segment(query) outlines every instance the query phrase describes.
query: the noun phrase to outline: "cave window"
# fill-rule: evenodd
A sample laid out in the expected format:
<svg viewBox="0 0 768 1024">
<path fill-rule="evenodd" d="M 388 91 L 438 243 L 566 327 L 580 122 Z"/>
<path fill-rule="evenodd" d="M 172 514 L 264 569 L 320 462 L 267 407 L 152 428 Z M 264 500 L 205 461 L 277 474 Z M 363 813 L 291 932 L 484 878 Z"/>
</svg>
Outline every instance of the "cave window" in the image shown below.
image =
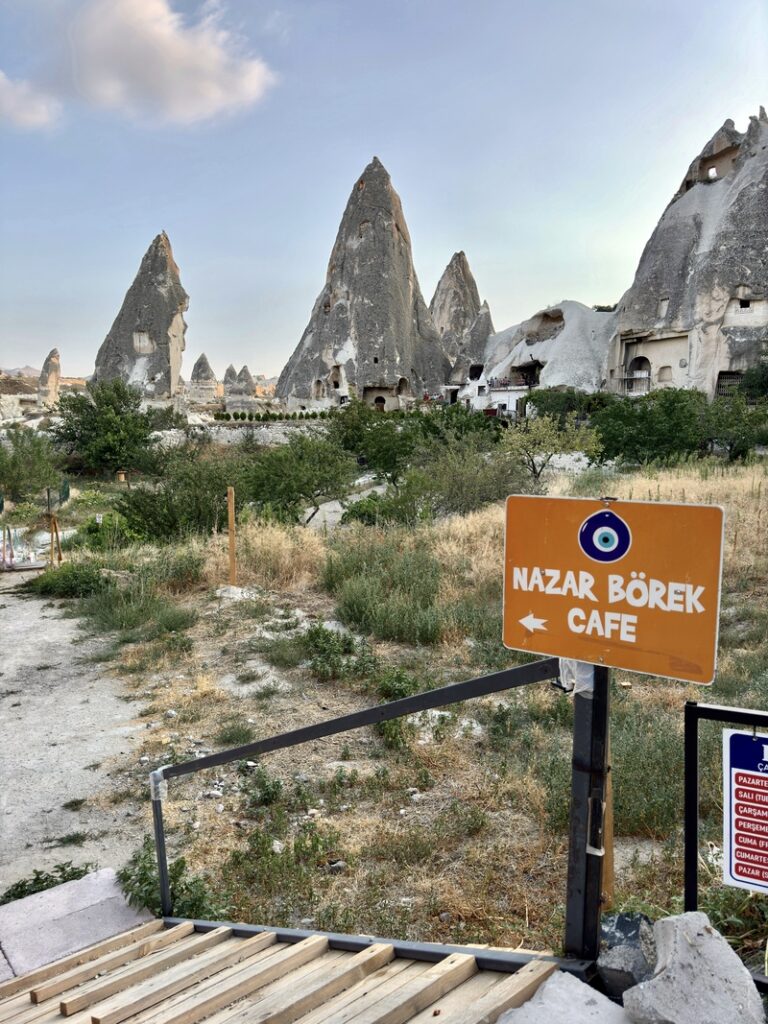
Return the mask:
<svg viewBox="0 0 768 1024">
<path fill-rule="evenodd" d="M 378 364 L 379 362 L 379 358 L 375 356 L 373 358 L 373 362 L 374 364 Z"/>
<path fill-rule="evenodd" d="M 401 377 L 398 382 L 397 389 L 397 395 L 404 395 L 408 393 L 409 389 L 409 382 L 407 378 Z"/>
<path fill-rule="evenodd" d="M 482 385 L 479 385 L 477 391 L 478 395 L 485 395 L 486 393 L 486 387 Z"/>
<path fill-rule="evenodd" d="M 751 307 L 751 299 L 740 298 L 739 301 L 739 305 L 740 309 L 745 310 L 749 310 Z"/>
<path fill-rule="evenodd" d="M 743 378 L 743 373 L 736 371 L 723 371 L 718 374 L 715 393 L 717 397 L 722 397 L 730 395 L 738 388 Z"/>
<path fill-rule="evenodd" d="M 658 372 L 658 381 L 661 383 L 668 382 L 672 381 L 672 369 L 671 365 L 661 366 Z"/>
<path fill-rule="evenodd" d="M 374 403 L 375 408 L 380 411 L 384 411 L 386 399 L 380 395 L 375 398 Z"/>
<path fill-rule="evenodd" d="M 473 381 L 478 380 L 481 376 L 483 372 L 484 368 L 484 364 L 472 364 L 469 369 L 469 379 Z"/>
<path fill-rule="evenodd" d="M 658 309 L 658 317 L 661 318 L 666 316 L 669 304 L 669 297 L 664 297 L 659 300 Z"/>
<path fill-rule="evenodd" d="M 340 383 L 338 380 L 334 380 L 333 383 L 334 390 L 335 389 L 339 389 L 340 385 Z"/>
<path fill-rule="evenodd" d="M 712 181 L 716 180 L 718 176 L 717 170 L 718 169 L 714 166 L 708 168 L 707 172 L 708 180 Z"/>
</svg>

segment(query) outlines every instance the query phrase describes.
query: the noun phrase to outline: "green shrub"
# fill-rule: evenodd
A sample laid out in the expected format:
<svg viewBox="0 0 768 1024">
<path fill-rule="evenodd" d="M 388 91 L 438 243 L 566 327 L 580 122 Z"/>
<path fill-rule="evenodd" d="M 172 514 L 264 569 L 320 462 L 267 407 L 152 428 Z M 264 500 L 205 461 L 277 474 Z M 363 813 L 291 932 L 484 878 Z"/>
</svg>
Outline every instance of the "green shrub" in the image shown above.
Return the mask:
<svg viewBox="0 0 768 1024">
<path fill-rule="evenodd" d="M 204 876 L 193 876 L 189 874 L 184 858 L 179 858 L 169 864 L 169 880 L 174 914 L 187 919 L 221 920 L 226 918 L 229 908 L 216 900 Z M 141 846 L 131 857 L 127 864 L 117 874 L 118 880 L 131 906 L 138 909 L 145 908 L 157 916 L 161 916 L 158 870 L 154 846 L 150 838 L 146 836 Z"/>
<path fill-rule="evenodd" d="M 107 551 L 124 547 L 141 541 L 142 537 L 138 532 L 130 527 L 124 516 L 117 512 L 105 512 L 99 524 L 95 516 L 90 517 L 78 530 L 77 534 L 67 540 L 64 546 L 68 549 L 84 547 L 96 551 Z"/>
<path fill-rule="evenodd" d="M 225 723 L 217 730 L 213 740 L 220 746 L 233 747 L 244 745 L 253 741 L 255 737 L 255 732 L 252 726 L 248 722 L 243 719 L 233 719 Z"/>
<path fill-rule="evenodd" d="M 49 440 L 45 434 L 20 426 L 13 426 L 7 430 L 5 443 L 0 443 L 0 494 L 17 502 L 40 492 L 48 486 L 53 486 L 59 479 L 59 460 Z"/>
<path fill-rule="evenodd" d="M 22 586 L 22 590 L 42 596 L 65 599 L 78 598 L 89 598 L 94 595 L 98 595 L 111 588 L 109 583 L 104 577 L 98 565 L 91 563 L 81 563 L 65 562 L 57 568 L 46 569 L 41 575 L 26 581 Z"/>
<path fill-rule="evenodd" d="M 73 866 L 72 862 L 68 861 L 55 865 L 51 872 L 43 870 L 33 870 L 32 877 L 19 880 L 4 891 L 0 896 L 0 906 L 5 904 L 54 887 L 60 884 L 79 879 L 98 868 L 95 863 L 87 862 L 79 866 Z"/>
</svg>

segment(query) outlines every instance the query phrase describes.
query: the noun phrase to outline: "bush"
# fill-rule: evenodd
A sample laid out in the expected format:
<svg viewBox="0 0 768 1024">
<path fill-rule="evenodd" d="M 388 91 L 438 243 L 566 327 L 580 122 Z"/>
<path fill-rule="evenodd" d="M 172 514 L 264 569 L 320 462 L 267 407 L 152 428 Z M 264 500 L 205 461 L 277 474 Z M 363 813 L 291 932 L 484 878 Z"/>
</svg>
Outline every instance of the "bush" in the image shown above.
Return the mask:
<svg viewBox="0 0 768 1024">
<path fill-rule="evenodd" d="M 130 528 L 124 516 L 116 512 L 107 512 L 102 515 L 101 523 L 98 522 L 95 516 L 90 517 L 78 530 L 77 534 L 66 541 L 64 546 L 68 549 L 84 547 L 96 551 L 107 551 L 122 548 L 142 540 L 142 536 L 136 531 Z"/>
<path fill-rule="evenodd" d="M 0 896 L 0 906 L 70 881 L 80 879 L 90 872 L 97 870 L 96 863 L 87 862 L 79 866 L 73 866 L 72 861 L 56 864 L 51 872 L 43 870 L 33 870 L 32 877 L 19 880 L 4 891 Z"/>
<path fill-rule="evenodd" d="M 330 553 L 325 566 L 325 584 L 337 597 L 339 618 L 367 633 L 386 639 L 420 643 L 434 643 L 439 639 L 446 622 L 443 612 L 436 606 L 441 574 L 440 563 L 425 549 L 410 546 L 397 538 L 378 534 L 361 536 Z"/>
<path fill-rule="evenodd" d="M 0 494 L 17 502 L 36 494 L 55 483 L 59 476 L 59 461 L 48 438 L 44 435 L 24 427 L 14 426 L 7 431 L 5 443 L 0 439 Z"/>
<path fill-rule="evenodd" d="M 182 918 L 193 919 L 220 920 L 226 918 L 229 908 L 216 900 L 204 876 L 193 876 L 189 874 L 184 858 L 179 858 L 169 864 L 169 881 L 174 914 Z M 158 871 L 154 846 L 150 838 L 146 836 L 141 846 L 131 857 L 127 864 L 116 874 L 130 905 L 138 909 L 145 908 L 157 916 L 162 916 L 160 901 Z"/>
<path fill-rule="evenodd" d="M 629 398 L 611 403 L 593 414 L 592 423 L 601 438 L 604 458 L 610 459 L 619 458 L 629 462 L 644 464 L 653 461 L 670 461 L 702 450 L 706 442 L 707 400 L 700 391 L 681 389 L 661 389 L 637 398 Z"/>
<path fill-rule="evenodd" d="M 46 569 L 41 575 L 26 581 L 20 586 L 22 590 L 36 595 L 62 599 L 87 598 L 104 592 L 110 585 L 96 564 L 65 562 L 57 568 Z"/>
</svg>

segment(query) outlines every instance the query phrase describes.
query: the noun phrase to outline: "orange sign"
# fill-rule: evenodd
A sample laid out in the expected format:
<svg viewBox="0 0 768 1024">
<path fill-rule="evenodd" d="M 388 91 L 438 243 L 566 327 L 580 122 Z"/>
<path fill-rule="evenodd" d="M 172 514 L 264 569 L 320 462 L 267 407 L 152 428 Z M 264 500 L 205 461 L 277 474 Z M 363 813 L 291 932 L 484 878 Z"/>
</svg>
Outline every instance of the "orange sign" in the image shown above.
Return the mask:
<svg viewBox="0 0 768 1024">
<path fill-rule="evenodd" d="M 714 680 L 718 629 L 724 511 L 719 506 L 589 499 L 512 496 L 507 499 L 503 642 L 509 648 L 628 669 L 633 671 L 705 684 Z"/>
</svg>

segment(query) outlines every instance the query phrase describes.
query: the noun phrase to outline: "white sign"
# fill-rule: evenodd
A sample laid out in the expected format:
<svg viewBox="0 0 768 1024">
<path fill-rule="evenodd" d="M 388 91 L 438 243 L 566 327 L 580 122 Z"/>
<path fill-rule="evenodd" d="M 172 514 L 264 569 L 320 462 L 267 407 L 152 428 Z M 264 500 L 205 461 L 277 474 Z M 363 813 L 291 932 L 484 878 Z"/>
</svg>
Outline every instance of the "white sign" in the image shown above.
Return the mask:
<svg viewBox="0 0 768 1024">
<path fill-rule="evenodd" d="M 735 730 L 723 730 L 723 783 L 724 789 L 723 812 L 723 879 L 725 884 L 754 891 L 768 892 L 768 736 Z"/>
</svg>

